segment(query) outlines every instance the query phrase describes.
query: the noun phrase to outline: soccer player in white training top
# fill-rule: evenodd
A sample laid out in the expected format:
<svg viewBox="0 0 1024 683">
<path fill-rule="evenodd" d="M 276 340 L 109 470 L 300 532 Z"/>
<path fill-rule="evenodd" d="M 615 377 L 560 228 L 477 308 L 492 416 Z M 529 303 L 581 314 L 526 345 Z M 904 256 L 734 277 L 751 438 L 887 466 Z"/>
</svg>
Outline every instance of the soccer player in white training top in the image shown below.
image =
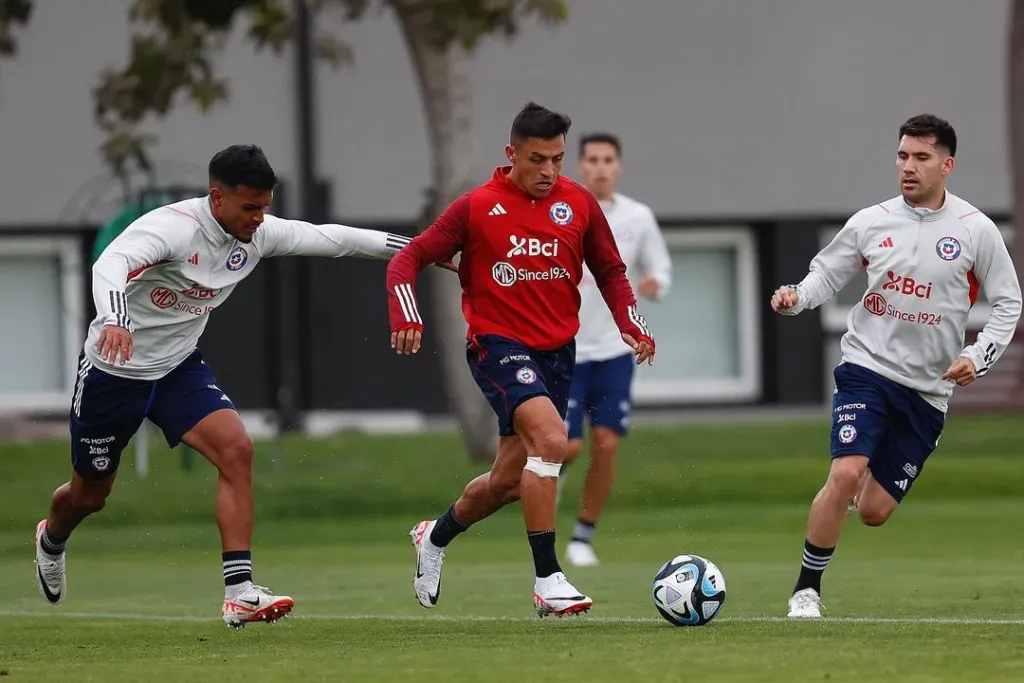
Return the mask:
<svg viewBox="0 0 1024 683">
<path fill-rule="evenodd" d="M 277 177 L 258 146 L 232 146 L 216 154 L 209 163 L 210 194 L 158 208 L 137 219 L 109 244 L 93 267 L 93 293 L 97 311 L 82 352 L 70 413 L 72 477 L 53 494 L 49 515 L 36 529 L 36 583 L 43 597 L 54 605 L 66 596 L 65 547 L 72 532 L 87 516 L 102 509 L 113 487 L 122 451 L 146 416 L 160 428 L 171 448 L 182 441 L 204 455 L 219 471 L 215 513 L 222 541 L 225 594 L 221 616 L 230 627 L 256 621 L 272 621 L 291 612 L 293 600 L 252 583 L 251 544 L 253 522 L 252 461 L 254 445 L 232 403 L 196 348 L 210 315 L 264 258 L 289 255 L 391 257 L 407 244 L 410 238 L 340 225 L 316 225 L 267 215 Z"/>
<path fill-rule="evenodd" d="M 958 140 L 952 125 L 934 115 L 913 116 L 900 127 L 897 166 L 901 195 L 857 212 L 811 263 L 808 275 L 798 285 L 780 287 L 771 298 L 772 309 L 787 316 L 818 307 L 841 290 L 862 267 L 868 274 L 868 287 L 861 303 L 852 308 L 841 344 L 842 362 L 835 368 L 831 441 L 832 464 L 827 480 L 811 506 L 799 578 L 788 604 L 789 618 L 821 618 L 821 579 L 838 541 L 849 503 L 858 492 L 857 507 L 862 522 L 872 527 L 884 524 L 922 473 L 927 459 L 937 446 L 944 424 L 948 401 L 956 385 L 965 386 L 988 372 L 1010 344 L 1023 306 L 1018 278 L 999 229 L 980 211 L 946 189 L 946 178 L 953 169 Z M 982 289 L 993 311 L 974 343 L 964 346 L 969 312 Z"/>
<path fill-rule="evenodd" d="M 576 338 L 576 361 L 570 390 L 567 417 L 569 448 L 560 476 L 560 484 L 564 479 L 567 465 L 579 456 L 583 447 L 584 419 L 590 421 L 590 459 L 582 493 L 578 518 L 566 551 L 566 561 L 573 566 L 597 566 L 598 559 L 592 545 L 595 527 L 612 487 L 619 439 L 627 433 L 635 362 L 629 348 L 623 346 L 620 333 L 589 269 L 585 269 L 579 288 L 581 297 L 580 328 Z M 648 206 L 616 191 L 621 172 L 621 143 L 617 136 L 607 133 L 594 133 L 581 137 L 578 170 L 585 186 L 599 201 L 611 228 L 621 257 L 627 267 L 627 275 L 636 275 L 637 294 L 652 300 L 662 298 L 670 286 L 672 263 L 654 214 Z"/>
</svg>

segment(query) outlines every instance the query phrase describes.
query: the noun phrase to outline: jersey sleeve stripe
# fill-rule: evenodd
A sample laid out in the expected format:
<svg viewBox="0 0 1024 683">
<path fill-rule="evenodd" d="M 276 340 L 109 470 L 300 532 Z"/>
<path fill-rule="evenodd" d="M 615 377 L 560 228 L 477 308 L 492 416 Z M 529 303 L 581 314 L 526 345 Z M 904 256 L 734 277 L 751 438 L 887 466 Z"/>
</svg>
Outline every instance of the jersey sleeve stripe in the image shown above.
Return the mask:
<svg viewBox="0 0 1024 683">
<path fill-rule="evenodd" d="M 412 238 L 404 236 L 388 233 L 386 237 L 386 249 L 393 249 L 399 251 L 406 246 L 412 241 Z"/>
<path fill-rule="evenodd" d="M 649 337 L 651 336 L 644 318 L 637 310 L 635 304 L 627 307 L 629 318 L 640 330 L 645 335 Z"/>
<path fill-rule="evenodd" d="M 394 290 L 400 304 L 406 322 L 422 324 L 422 320 L 419 315 L 411 285 L 407 283 L 395 285 Z"/>
</svg>

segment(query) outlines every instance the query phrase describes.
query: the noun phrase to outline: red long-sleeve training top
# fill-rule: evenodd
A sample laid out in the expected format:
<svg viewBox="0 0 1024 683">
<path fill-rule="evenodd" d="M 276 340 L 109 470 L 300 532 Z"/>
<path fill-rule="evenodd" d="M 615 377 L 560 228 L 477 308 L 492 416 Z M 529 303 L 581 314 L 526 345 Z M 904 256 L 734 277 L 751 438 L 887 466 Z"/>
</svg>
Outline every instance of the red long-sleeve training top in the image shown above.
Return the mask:
<svg viewBox="0 0 1024 683">
<path fill-rule="evenodd" d="M 536 200 L 508 179 L 509 167 L 497 168 L 489 181 L 455 200 L 430 226 L 390 260 L 386 273 L 391 331 L 422 327 L 421 309 L 414 294 L 417 272 L 434 263 L 447 261 L 460 251 L 459 276 L 463 291 L 462 306 L 469 334 L 492 334 L 510 338 L 539 351 L 556 349 L 569 343 L 578 334 L 580 298 L 578 287 L 586 261 L 621 332 L 653 344 L 645 322 L 636 309 L 636 300 L 611 231 L 600 205 L 589 191 L 571 180 L 560 176 L 549 196 Z"/>
</svg>

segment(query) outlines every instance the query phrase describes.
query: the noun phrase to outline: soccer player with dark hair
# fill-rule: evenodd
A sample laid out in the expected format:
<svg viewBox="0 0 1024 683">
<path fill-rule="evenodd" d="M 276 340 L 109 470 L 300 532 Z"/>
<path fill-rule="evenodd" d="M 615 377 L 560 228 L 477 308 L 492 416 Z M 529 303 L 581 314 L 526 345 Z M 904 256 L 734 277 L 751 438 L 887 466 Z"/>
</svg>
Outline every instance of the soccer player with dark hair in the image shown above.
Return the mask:
<svg viewBox="0 0 1024 683">
<path fill-rule="evenodd" d="M 910 118 L 899 127 L 896 164 L 900 195 L 854 213 L 833 240 L 811 261 L 809 274 L 798 284 L 779 288 L 770 299 L 773 310 L 787 316 L 816 308 L 838 293 L 862 268 L 869 276 L 864 299 L 848 315 L 848 330 L 841 340 L 842 362 L 835 368 L 831 441 L 831 467 L 826 481 L 811 505 L 799 575 L 788 605 L 789 618 L 821 618 L 821 580 L 837 545 L 849 502 L 855 498 L 861 522 L 878 527 L 888 520 L 921 475 L 944 429 L 948 401 L 956 386 L 968 385 L 988 372 L 1009 346 L 1021 315 L 1022 297 L 1017 274 L 999 229 L 983 212 L 946 190 L 947 178 L 954 167 L 958 140 L 952 125 L 937 116 L 925 114 Z M 983 288 L 993 310 L 974 343 L 964 346 L 969 313 Z"/>
<path fill-rule="evenodd" d="M 462 308 L 468 324 L 467 360 L 473 376 L 497 416 L 500 438 L 498 453 L 490 472 L 470 481 L 460 498 L 438 519 L 421 521 L 410 533 L 418 555 L 413 591 L 423 607 L 435 607 L 440 594 L 441 569 L 446 547 L 458 534 L 511 502 L 521 500 L 535 568 L 534 607 L 539 616 L 586 612 L 594 602 L 568 582 L 558 563 L 555 545 L 556 482 L 568 448 L 565 418 L 574 364 L 574 339 L 579 328 L 580 280 L 586 262 L 626 344 L 634 349 L 637 363 L 652 362 L 656 346 L 641 316 L 611 231 L 598 202 L 584 187 L 560 175 L 570 119 L 531 102 L 514 118 L 505 154 L 511 165 L 497 168 L 489 181 L 458 198 L 389 264 L 387 279 L 392 347 L 400 354 L 416 353 L 420 348 L 423 322 L 414 292 L 417 273 L 432 263 L 450 260 L 460 251 L 459 275 L 463 291 Z"/>
<path fill-rule="evenodd" d="M 122 452 L 145 418 L 158 425 L 172 448 L 182 441 L 202 454 L 218 469 L 216 516 L 221 536 L 225 595 L 221 616 L 230 627 L 256 621 L 272 621 L 291 612 L 294 603 L 291 597 L 275 595 L 252 581 L 251 540 L 254 516 L 252 482 L 253 444 L 233 404 L 204 361 L 197 344 L 211 314 L 264 258 L 291 255 L 390 258 L 408 243 L 408 237 L 340 225 L 318 225 L 268 215 L 278 178 L 263 152 L 256 146 L 231 146 L 216 154 L 209 163 L 209 195 L 160 207 L 138 218 L 107 246 L 93 267 L 93 294 L 98 316 L 91 323 L 81 357 L 70 412 L 72 477 L 53 494 L 49 515 L 36 529 L 36 583 L 44 598 L 55 605 L 66 596 L 65 549 L 72 532 L 88 516 L 102 510 L 114 484 Z"/>
</svg>

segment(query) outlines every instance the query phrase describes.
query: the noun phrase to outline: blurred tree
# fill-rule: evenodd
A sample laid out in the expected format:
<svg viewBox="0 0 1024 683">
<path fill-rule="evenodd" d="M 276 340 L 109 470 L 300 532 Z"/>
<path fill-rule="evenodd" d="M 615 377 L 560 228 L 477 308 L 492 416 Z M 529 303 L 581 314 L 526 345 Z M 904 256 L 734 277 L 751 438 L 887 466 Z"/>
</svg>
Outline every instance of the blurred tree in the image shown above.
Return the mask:
<svg viewBox="0 0 1024 683">
<path fill-rule="evenodd" d="M 1008 120 L 1008 131 L 1010 142 L 1011 167 L 1012 217 L 1015 233 L 1011 248 L 1011 254 L 1018 270 L 1024 267 L 1024 0 L 1014 0 L 1011 11 L 1011 26 L 1009 36 L 1007 82 L 1008 87 L 1007 100 L 1009 105 Z"/>
<path fill-rule="evenodd" d="M 269 49 L 278 55 L 295 37 L 295 2 L 305 2 L 320 32 L 313 37 L 314 56 L 337 66 L 353 59 L 349 46 L 324 29 L 332 11 L 342 23 L 360 21 L 371 8 L 392 12 L 400 28 L 416 75 L 427 126 L 432 161 L 431 182 L 419 224 L 422 230 L 447 204 L 472 185 L 473 166 L 469 91 L 462 69 L 465 57 L 473 52 L 482 39 L 491 36 L 515 37 L 523 20 L 536 19 L 550 25 L 567 19 L 565 1 L 561 0 L 134 0 L 128 9 L 133 31 L 128 62 L 123 68 L 104 69 L 93 92 L 95 122 L 107 134 L 100 153 L 113 172 L 124 175 L 133 164 L 145 172 L 151 167 L 147 151 L 158 138 L 141 130 L 148 117 L 164 117 L 185 98 L 204 113 L 229 98 L 229 83 L 217 74 L 213 58 L 238 19 L 246 24 L 246 35 L 257 50 Z M 498 443 L 493 418 L 466 369 L 464 358 L 465 323 L 462 315 L 459 283 L 449 274 L 435 279 L 433 307 L 440 339 L 439 353 L 452 406 L 472 460 L 492 460 Z M 11 25 L 28 23 L 33 0 L 0 0 L 0 57 L 14 53 L 16 45 L 11 35 Z"/>
</svg>

